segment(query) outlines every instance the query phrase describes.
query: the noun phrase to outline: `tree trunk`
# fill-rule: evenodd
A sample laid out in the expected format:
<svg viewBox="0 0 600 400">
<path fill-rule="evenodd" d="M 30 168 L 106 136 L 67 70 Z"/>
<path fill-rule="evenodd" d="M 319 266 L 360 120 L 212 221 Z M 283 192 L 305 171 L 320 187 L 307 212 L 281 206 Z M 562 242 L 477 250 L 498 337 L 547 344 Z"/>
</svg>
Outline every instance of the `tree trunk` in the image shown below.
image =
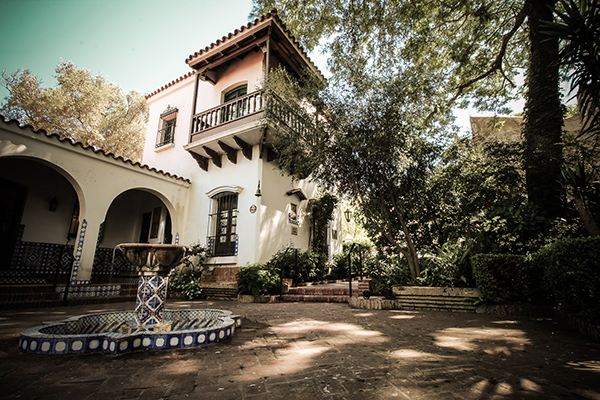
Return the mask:
<svg viewBox="0 0 600 400">
<path fill-rule="evenodd" d="M 587 231 L 590 236 L 600 236 L 600 228 L 596 222 L 592 214 L 582 198 L 575 195 L 574 200 L 578 212 Z"/>
<path fill-rule="evenodd" d="M 401 215 L 399 219 L 401 228 L 406 238 L 407 249 L 405 254 L 407 258 L 411 272 L 412 277 L 416 278 L 421 276 L 420 264 L 417 252 L 413 242 L 411 238 L 410 233 L 406 224 L 403 217 Z"/>
<path fill-rule="evenodd" d="M 562 162 L 562 150 L 561 135 L 563 120 L 559 89 L 559 72 L 557 60 L 558 50 L 558 40 L 543 34 L 540 30 L 540 21 L 552 21 L 556 0 L 530 0 L 528 18 L 531 45 L 530 62 L 527 81 L 528 87 L 524 132 L 526 145 L 525 158 L 526 181 L 529 200 L 540 207 L 550 217 L 560 216 L 562 212 L 561 201 L 561 188 L 559 180 Z"/>
</svg>

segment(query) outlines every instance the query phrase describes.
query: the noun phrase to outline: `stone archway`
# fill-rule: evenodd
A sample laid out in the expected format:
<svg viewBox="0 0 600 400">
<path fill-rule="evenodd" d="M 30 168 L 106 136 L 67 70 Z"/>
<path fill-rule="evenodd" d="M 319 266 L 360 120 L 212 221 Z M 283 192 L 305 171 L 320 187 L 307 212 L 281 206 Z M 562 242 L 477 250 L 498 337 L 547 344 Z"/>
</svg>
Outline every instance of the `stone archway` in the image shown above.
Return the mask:
<svg viewBox="0 0 600 400">
<path fill-rule="evenodd" d="M 148 189 L 137 188 L 128 190 L 118 195 L 112 202 L 100 227 L 94 259 L 92 274 L 92 281 L 96 283 L 111 281 L 126 282 L 133 281 L 137 282 L 137 275 L 124 260 L 120 254 L 114 252 L 115 245 L 122 243 L 162 243 L 169 244 L 174 242 L 172 230 L 172 217 L 167 203 L 152 191 Z"/>
<path fill-rule="evenodd" d="M 59 279 L 66 282 L 70 274 L 73 262 L 74 240 L 78 230 L 79 198 L 77 191 L 64 171 L 33 158 L 23 157 L 1 157 L 0 162 L 0 197 L 2 212 L 2 248 L 0 252 L 0 283 L 49 283 Z"/>
</svg>

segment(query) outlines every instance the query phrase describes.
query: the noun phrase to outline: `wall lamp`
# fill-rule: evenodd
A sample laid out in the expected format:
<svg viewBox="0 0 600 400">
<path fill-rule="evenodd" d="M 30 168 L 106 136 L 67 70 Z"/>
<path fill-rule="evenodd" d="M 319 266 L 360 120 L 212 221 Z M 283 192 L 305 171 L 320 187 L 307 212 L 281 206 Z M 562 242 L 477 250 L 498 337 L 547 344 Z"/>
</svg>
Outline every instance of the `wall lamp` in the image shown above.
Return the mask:
<svg viewBox="0 0 600 400">
<path fill-rule="evenodd" d="M 260 185 L 260 181 L 259 179 L 257 189 L 255 195 L 257 197 L 261 197 L 262 195 Z"/>
<path fill-rule="evenodd" d="M 349 209 L 348 209 L 344 211 L 344 215 L 347 222 L 348 223 L 349 223 L 351 219 L 352 213 Z"/>
</svg>

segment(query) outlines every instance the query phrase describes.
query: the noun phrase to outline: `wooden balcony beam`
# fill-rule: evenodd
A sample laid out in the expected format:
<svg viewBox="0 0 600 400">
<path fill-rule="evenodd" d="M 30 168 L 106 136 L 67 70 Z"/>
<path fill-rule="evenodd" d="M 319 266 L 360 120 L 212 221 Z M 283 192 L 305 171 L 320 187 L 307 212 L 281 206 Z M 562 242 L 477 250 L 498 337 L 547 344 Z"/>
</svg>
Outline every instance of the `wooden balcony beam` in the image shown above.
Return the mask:
<svg viewBox="0 0 600 400">
<path fill-rule="evenodd" d="M 220 154 L 210 148 L 206 146 L 202 147 L 212 160 L 214 165 L 221 169 L 222 165 L 222 158 Z"/>
<path fill-rule="evenodd" d="M 205 171 L 208 171 L 208 168 L 209 158 L 199 155 L 193 152 L 189 152 L 196 162 L 198 163 L 199 167 Z"/>
<path fill-rule="evenodd" d="M 233 138 L 238 146 L 239 146 L 245 158 L 249 159 L 247 160 L 252 160 L 252 146 L 243 140 L 236 136 L 233 136 Z"/>
<path fill-rule="evenodd" d="M 216 142 L 226 154 L 230 162 L 234 164 L 237 164 L 237 150 L 229 146 L 221 141 Z"/>
</svg>

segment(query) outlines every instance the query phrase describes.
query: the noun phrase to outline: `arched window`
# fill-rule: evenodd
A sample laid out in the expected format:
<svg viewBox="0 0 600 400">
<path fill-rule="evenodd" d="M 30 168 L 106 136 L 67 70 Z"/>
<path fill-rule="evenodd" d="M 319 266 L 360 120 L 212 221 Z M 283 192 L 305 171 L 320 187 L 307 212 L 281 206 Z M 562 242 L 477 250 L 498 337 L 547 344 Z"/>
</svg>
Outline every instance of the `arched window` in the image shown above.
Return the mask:
<svg viewBox="0 0 600 400">
<path fill-rule="evenodd" d="M 224 94 L 224 104 L 220 122 L 227 122 L 243 116 L 247 114 L 248 99 L 245 97 L 247 93 L 247 84 L 243 84 L 238 86 Z"/>
<path fill-rule="evenodd" d="M 214 256 L 232 256 L 236 254 L 237 234 L 238 198 L 238 194 L 233 192 L 223 192 L 212 197 L 212 201 L 211 210 L 209 216 L 209 235 L 208 242 Z"/>
<path fill-rule="evenodd" d="M 243 96 L 247 94 L 247 84 L 243 84 L 243 85 L 238 86 L 224 94 L 224 98 L 223 102 L 225 103 L 235 99 Z"/>
</svg>

